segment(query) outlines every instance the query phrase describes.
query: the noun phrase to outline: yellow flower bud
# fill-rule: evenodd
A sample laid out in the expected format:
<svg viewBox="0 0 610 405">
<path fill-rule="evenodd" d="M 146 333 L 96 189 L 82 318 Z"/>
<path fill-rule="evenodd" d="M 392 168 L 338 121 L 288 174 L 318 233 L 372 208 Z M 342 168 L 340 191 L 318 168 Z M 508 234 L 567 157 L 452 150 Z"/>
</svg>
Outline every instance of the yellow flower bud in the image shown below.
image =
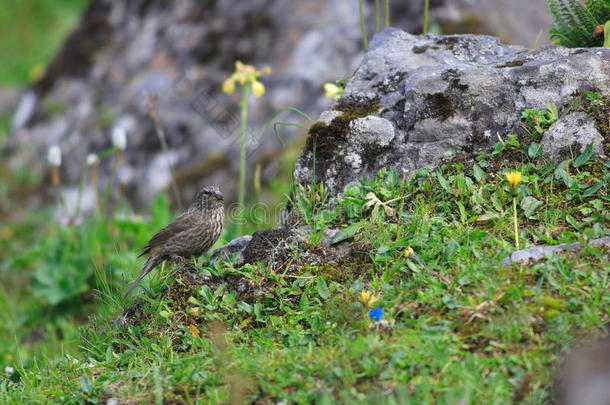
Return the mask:
<svg viewBox="0 0 610 405">
<path fill-rule="evenodd" d="M 265 88 L 263 84 L 260 82 L 256 80 L 252 82 L 252 91 L 255 96 L 258 97 L 262 96 L 265 92 Z"/>
<path fill-rule="evenodd" d="M 409 246 L 406 250 L 405 248 L 404 255 L 406 257 L 410 257 L 413 253 L 414 255 L 414 252 L 413 248 Z"/>
<path fill-rule="evenodd" d="M 510 186 L 516 189 L 522 179 L 522 175 L 519 171 L 515 171 L 511 172 L 505 173 L 506 178 Z"/>
<path fill-rule="evenodd" d="M 245 65 L 240 61 L 236 61 L 235 64 L 236 70 L 237 72 L 241 72 L 244 68 Z"/>
<path fill-rule="evenodd" d="M 268 74 L 272 73 L 272 68 L 268 66 L 264 67 L 261 71 L 261 74 Z"/>
<path fill-rule="evenodd" d="M 229 78 L 224 81 L 222 85 L 222 91 L 225 93 L 231 94 L 232 93 L 235 91 L 235 82 L 231 79 Z"/>
</svg>

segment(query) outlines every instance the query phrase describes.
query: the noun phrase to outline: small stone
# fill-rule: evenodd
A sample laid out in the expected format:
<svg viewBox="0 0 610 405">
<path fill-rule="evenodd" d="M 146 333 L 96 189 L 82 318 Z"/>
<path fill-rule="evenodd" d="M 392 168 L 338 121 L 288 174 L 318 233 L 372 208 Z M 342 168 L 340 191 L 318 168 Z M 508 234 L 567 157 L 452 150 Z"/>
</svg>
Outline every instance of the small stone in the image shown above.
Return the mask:
<svg viewBox="0 0 610 405">
<path fill-rule="evenodd" d="M 545 157 L 553 159 L 569 157 L 573 154 L 579 154 L 583 152 L 587 145 L 592 144 L 594 157 L 604 157 L 603 148 L 603 137 L 597 129 L 595 125 L 595 121 L 586 112 L 575 112 L 559 118 L 543 135 L 541 143 Z"/>
</svg>

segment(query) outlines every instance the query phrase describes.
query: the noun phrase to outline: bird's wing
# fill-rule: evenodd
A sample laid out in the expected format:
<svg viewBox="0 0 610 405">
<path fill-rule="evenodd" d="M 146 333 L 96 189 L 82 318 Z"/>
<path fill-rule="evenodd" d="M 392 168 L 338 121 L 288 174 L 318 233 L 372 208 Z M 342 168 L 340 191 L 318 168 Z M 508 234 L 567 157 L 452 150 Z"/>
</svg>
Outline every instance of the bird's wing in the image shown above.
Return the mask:
<svg viewBox="0 0 610 405">
<path fill-rule="evenodd" d="M 163 228 L 158 232 L 143 246 L 136 251 L 141 252 L 139 256 L 140 257 L 148 253 L 152 249 L 156 247 L 161 245 L 173 236 L 174 236 L 188 229 L 191 225 L 191 216 L 186 213 L 183 213 L 174 221 Z"/>
</svg>

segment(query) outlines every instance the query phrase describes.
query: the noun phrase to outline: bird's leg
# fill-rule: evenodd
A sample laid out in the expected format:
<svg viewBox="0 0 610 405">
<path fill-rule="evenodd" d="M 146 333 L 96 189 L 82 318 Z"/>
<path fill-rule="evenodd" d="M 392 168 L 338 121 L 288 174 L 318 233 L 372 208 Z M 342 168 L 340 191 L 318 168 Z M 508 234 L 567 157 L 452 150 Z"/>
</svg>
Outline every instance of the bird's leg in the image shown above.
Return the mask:
<svg viewBox="0 0 610 405">
<path fill-rule="evenodd" d="M 191 269 L 195 269 L 196 271 L 197 267 L 194 264 L 194 262 L 183 257 L 179 255 L 170 255 L 170 260 L 183 265 Z"/>
</svg>

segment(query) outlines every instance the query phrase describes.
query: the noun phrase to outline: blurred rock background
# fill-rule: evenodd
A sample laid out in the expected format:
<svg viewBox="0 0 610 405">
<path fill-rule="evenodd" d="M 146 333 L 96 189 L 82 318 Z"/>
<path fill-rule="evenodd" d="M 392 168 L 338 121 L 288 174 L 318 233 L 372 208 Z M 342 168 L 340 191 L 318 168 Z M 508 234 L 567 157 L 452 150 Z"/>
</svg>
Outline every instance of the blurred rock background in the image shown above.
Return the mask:
<svg viewBox="0 0 610 405">
<path fill-rule="evenodd" d="M 30 66 L 32 87 L 5 86 L 0 93 L 0 109 L 8 135 L 1 153 L 10 170 L 24 169 L 47 177 L 46 149 L 57 143 L 65 153 L 62 174 L 69 206 L 76 198 L 76 191 L 87 154 L 100 152 L 110 147 L 112 128 L 121 127 L 127 132 L 128 144 L 117 178 L 125 194 L 135 206 L 147 205 L 156 194 L 169 188 L 172 169 L 184 199 L 189 199 L 196 188 L 204 184 L 219 184 L 230 200 L 234 197 L 238 166 L 238 116 L 236 95 L 229 96 L 220 92 L 220 84 L 232 72 L 235 59 L 258 66 L 272 66 L 273 74 L 263 78 L 268 93 L 250 104 L 250 126 L 254 137 L 249 150 L 251 174 L 258 165 L 263 183 L 277 176 L 283 165 L 291 166 L 304 138 L 302 130 L 282 129 L 282 140 L 277 139 L 270 128 L 259 132 L 275 111 L 285 107 L 297 107 L 315 119 L 333 103 L 323 95 L 322 85 L 350 75 L 356 70 L 363 54 L 357 2 L 340 0 L 256 0 L 245 2 L 188 0 L 166 1 L 133 0 L 125 2 L 92 0 L 77 6 L 84 7 L 82 17 L 46 66 Z M 539 38 L 539 31 L 548 28 L 550 20 L 545 1 L 431 0 L 432 30 L 444 33 L 488 33 L 497 35 L 505 42 L 529 46 L 538 39 L 541 44 L 548 43 L 548 37 Z M 413 33 L 420 33 L 423 2 L 394 2 L 392 6 L 392 25 Z M 147 101 L 156 98 L 156 109 L 167 138 L 168 150 L 164 151 L 155 130 Z M 82 201 L 84 210 L 93 208 L 92 190 L 86 189 Z M 372 1 L 368 1 L 366 10 L 369 37 L 373 27 Z M 32 194 L 44 198 L 47 193 L 46 181 Z M 279 117 L 282 121 L 298 121 L 299 116 L 286 114 Z M 109 172 L 112 161 L 102 163 L 102 175 Z"/>
</svg>

